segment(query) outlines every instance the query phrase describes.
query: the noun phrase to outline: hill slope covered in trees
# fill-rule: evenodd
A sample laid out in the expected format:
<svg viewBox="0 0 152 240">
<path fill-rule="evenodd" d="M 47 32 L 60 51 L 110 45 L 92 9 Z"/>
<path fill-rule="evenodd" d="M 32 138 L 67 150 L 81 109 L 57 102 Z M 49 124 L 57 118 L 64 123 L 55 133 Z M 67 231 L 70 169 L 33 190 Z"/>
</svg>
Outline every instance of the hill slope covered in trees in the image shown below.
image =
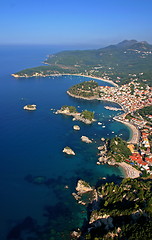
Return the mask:
<svg viewBox="0 0 152 240">
<path fill-rule="evenodd" d="M 152 45 L 151 45 L 144 41 L 143 42 L 139 42 L 135 40 L 126 40 L 122 42 L 115 45 L 111 45 L 107 47 L 94 50 L 85 50 L 65 51 L 49 56 L 45 63 L 48 66 L 40 66 L 36 68 L 26 69 L 15 74 L 19 77 L 38 76 L 47 76 L 53 74 L 78 74 L 91 75 L 95 77 L 99 77 L 112 80 L 117 83 L 121 85 L 129 82 L 133 80 L 137 80 L 140 82 L 146 83 L 152 87 L 152 68 L 151 70 L 152 62 Z"/>
</svg>

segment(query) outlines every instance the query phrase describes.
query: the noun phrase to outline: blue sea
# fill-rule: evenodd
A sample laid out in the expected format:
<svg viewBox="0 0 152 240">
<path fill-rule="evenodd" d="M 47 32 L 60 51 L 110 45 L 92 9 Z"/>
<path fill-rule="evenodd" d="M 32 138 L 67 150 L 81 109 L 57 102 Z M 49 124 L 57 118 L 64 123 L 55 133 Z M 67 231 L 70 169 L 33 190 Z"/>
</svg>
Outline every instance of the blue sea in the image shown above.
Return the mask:
<svg viewBox="0 0 152 240">
<path fill-rule="evenodd" d="M 104 108 L 104 106 L 117 106 L 116 104 L 99 101 L 89 101 L 72 98 L 66 94 L 66 90 L 73 85 L 91 79 L 78 76 L 56 76 L 56 77 L 16 79 L 10 75 L 20 70 L 41 65 L 48 55 L 63 50 L 73 48 L 65 46 L 28 46 L 0 46 L 0 152 L 0 239 L 37 240 L 70 239 L 69 232 L 79 227 L 81 227 L 86 218 L 86 211 L 85 207 L 78 204 L 71 194 L 75 191 L 76 184 L 79 179 L 87 181 L 92 185 L 96 185 L 102 177 L 106 177 L 107 181 L 120 181 L 119 176 L 123 176 L 123 172 L 121 168 L 104 165 L 97 165 L 98 153 L 97 147 L 101 144 L 101 138 L 111 138 L 115 136 L 120 136 L 127 141 L 132 133 L 129 128 L 121 123 L 114 121 L 113 117 L 121 112 L 111 111 Z M 76 106 L 79 111 L 87 109 L 95 112 L 95 118 L 98 120 L 91 125 L 86 125 L 81 122 L 73 122 L 71 117 L 55 114 L 56 110 L 61 108 L 64 105 L 69 105 Z M 71 147 L 75 152 L 75 156 L 66 156 L 62 151 L 65 146 Z M 37 104 L 37 110 L 30 112 L 22 109 L 27 104 Z M 86 144 L 80 139 L 83 134 L 94 140 L 92 144 Z M 79 124 L 81 131 L 73 131 L 73 124 Z M 101 85 L 111 85 L 102 81 L 97 81 Z M 102 121 L 102 125 L 97 124 Z M 67 184 L 68 188 L 64 188 Z"/>
</svg>

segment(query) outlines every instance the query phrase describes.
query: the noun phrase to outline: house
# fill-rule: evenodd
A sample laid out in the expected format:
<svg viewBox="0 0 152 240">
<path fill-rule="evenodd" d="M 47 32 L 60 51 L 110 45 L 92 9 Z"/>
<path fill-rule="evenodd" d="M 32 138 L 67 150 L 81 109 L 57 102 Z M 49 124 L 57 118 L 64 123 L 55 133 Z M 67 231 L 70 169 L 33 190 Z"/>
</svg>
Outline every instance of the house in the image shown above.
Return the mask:
<svg viewBox="0 0 152 240">
<path fill-rule="evenodd" d="M 131 153 L 134 153 L 135 146 L 132 144 L 130 144 L 126 146 L 130 149 Z"/>
<path fill-rule="evenodd" d="M 152 158 L 146 157 L 145 156 L 145 160 L 151 167 L 152 165 Z"/>
</svg>

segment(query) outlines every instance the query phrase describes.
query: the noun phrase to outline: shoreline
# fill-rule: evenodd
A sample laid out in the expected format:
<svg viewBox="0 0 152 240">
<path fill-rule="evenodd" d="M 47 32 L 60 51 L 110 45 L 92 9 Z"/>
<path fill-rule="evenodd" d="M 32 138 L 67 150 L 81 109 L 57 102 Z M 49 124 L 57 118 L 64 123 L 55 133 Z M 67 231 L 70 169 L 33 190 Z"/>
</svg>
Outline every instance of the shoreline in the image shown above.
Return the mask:
<svg viewBox="0 0 152 240">
<path fill-rule="evenodd" d="M 134 125 L 128 122 L 121 120 L 118 119 L 114 117 L 114 120 L 118 121 L 128 126 L 131 131 L 131 136 L 129 138 L 128 143 L 137 144 L 139 140 L 139 135 L 140 137 L 139 131 Z M 115 83 L 111 80 L 101 78 L 89 75 L 77 74 L 71 74 L 65 73 L 67 74 L 52 74 L 44 76 L 39 76 L 42 77 L 46 77 L 53 76 L 51 77 L 58 76 L 76 76 L 90 78 L 100 80 L 111 84 L 116 87 L 119 85 Z M 97 100 L 110 102 L 118 104 L 122 109 L 122 111 L 126 112 L 122 104 L 114 101 L 106 100 L 98 98 L 92 97 L 93 98 L 88 98 L 72 95 L 74 94 L 69 93 L 69 91 L 67 91 L 68 95 L 71 95 L 69 96 L 73 97 L 86 100 Z M 14 74 L 11 75 L 16 78 L 17 77 L 29 77 L 27 76 L 17 76 Z M 35 75 L 34 75 L 32 76 L 28 76 L 31 77 L 40 77 Z"/>
<path fill-rule="evenodd" d="M 73 121 L 76 120 L 76 121 L 80 121 L 86 124 L 91 124 L 95 121 L 97 120 L 93 119 L 91 120 L 83 118 L 81 115 L 81 113 L 76 113 L 64 112 L 66 111 L 59 109 L 61 110 L 57 110 L 56 113 L 57 114 L 62 114 L 68 116 L 72 116 L 73 117 Z"/>
<path fill-rule="evenodd" d="M 72 94 L 68 91 L 67 90 L 67 94 L 72 97 L 74 98 L 88 100 L 99 100 L 95 97 L 90 97 L 90 98 L 79 96 Z"/>
<path fill-rule="evenodd" d="M 129 127 L 129 128 L 132 132 L 132 133 L 128 141 L 127 142 L 131 144 L 137 144 L 139 141 L 140 134 L 138 129 L 132 124 L 129 122 L 125 122 L 127 121 L 120 120 L 116 118 L 113 119 L 124 124 L 128 127 Z"/>
<path fill-rule="evenodd" d="M 75 74 L 67 74 L 69 73 L 64 74 L 60 73 L 62 74 L 58 73 L 60 74 L 56 74 L 40 75 L 35 75 L 37 74 L 30 76 L 21 76 L 14 73 L 11 74 L 11 75 L 16 78 L 24 78 L 39 77 L 48 77 L 63 76 L 78 76 L 82 77 L 91 78 L 106 82 L 112 84 L 113 86 L 117 86 L 119 85 L 115 83 L 111 80 L 101 78 L 89 75 Z"/>
<path fill-rule="evenodd" d="M 122 172 L 125 178 L 135 178 L 139 177 L 141 172 L 140 171 L 136 169 L 132 166 L 124 162 L 120 162 L 122 163 L 117 163 L 117 164 L 122 170 Z M 126 142 L 131 143 L 135 144 L 138 143 L 139 137 L 139 130 L 132 124 L 128 122 L 121 120 L 120 120 L 116 117 L 112 118 L 116 121 L 120 122 L 124 124 L 129 127 L 129 128 L 132 132 L 132 133 L 128 141 Z M 110 83 L 111 84 L 114 86 L 119 86 L 113 82 L 113 81 L 95 77 L 82 75 L 80 74 L 63 74 L 53 75 L 53 74 L 49 76 L 75 76 L 91 78 L 99 80 Z M 124 112 L 123 107 L 120 103 L 118 103 L 113 101 L 103 100 L 98 98 L 92 97 L 93 98 L 88 98 L 72 95 L 74 94 L 69 93 L 69 91 L 67 91 L 67 92 L 69 96 L 81 99 L 88 100 L 97 100 L 111 102 L 118 104 L 122 109 Z M 48 75 L 47 77 L 49 77 Z"/>
<path fill-rule="evenodd" d="M 141 171 L 138 170 L 132 166 L 124 162 L 120 162 L 122 163 L 117 163 L 119 167 L 121 167 L 122 168 L 124 172 L 125 178 L 136 178 L 140 177 Z"/>
<path fill-rule="evenodd" d="M 89 75 L 73 74 L 64 74 L 67 75 L 72 75 L 85 77 L 90 78 L 96 79 L 102 81 L 112 84 L 114 86 L 118 86 L 118 84 L 117 84 L 111 80 L 105 79 L 102 78 Z"/>
<path fill-rule="evenodd" d="M 116 121 L 120 122 L 125 125 L 129 128 L 131 132 L 130 135 L 131 135 L 128 140 L 127 142 L 131 144 L 137 144 L 139 141 L 140 134 L 138 129 L 132 124 L 129 122 L 124 121 L 119 119 L 116 117 L 112 118 Z M 98 100 L 103 101 L 105 100 L 101 100 L 98 98 L 94 97 L 90 98 L 78 96 L 72 94 L 68 91 L 67 90 L 67 94 L 72 97 L 80 99 L 89 100 Z M 115 103 L 119 105 L 122 109 L 122 111 L 124 111 L 123 106 L 122 106 L 116 102 L 112 101 L 107 101 L 110 102 Z M 121 116 L 120 114 L 119 117 Z"/>
</svg>

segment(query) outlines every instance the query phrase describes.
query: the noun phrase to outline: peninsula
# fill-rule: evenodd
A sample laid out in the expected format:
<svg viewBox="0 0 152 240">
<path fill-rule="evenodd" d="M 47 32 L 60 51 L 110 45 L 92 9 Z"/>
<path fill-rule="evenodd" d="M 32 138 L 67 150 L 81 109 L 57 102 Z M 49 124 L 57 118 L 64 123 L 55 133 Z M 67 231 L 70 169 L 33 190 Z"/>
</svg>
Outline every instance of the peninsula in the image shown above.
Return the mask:
<svg viewBox="0 0 152 240">
<path fill-rule="evenodd" d="M 82 180 L 79 180 L 76 187 L 76 193 L 72 194 L 78 202 L 80 204 L 87 205 L 88 213 L 87 221 L 81 230 L 75 231 L 75 236 L 77 232 L 78 238 L 75 239 L 95 239 L 108 239 L 106 240 L 115 239 L 143 239 L 150 240 L 152 236 L 152 225 L 151 216 L 152 212 L 151 203 L 151 199 L 152 195 L 151 191 L 152 183 L 150 178 L 145 179 L 143 178 L 132 179 L 128 178 L 123 180 L 120 184 L 109 183 L 101 184 L 95 188 L 90 186 L 89 183 Z M 86 201 L 84 200 L 83 196 L 87 196 L 86 195 L 90 196 L 91 200 L 88 206 Z"/>
<path fill-rule="evenodd" d="M 70 88 L 67 92 L 70 96 L 74 97 L 79 98 L 90 100 L 96 99 L 99 98 L 99 94 L 100 90 L 99 86 L 97 82 L 93 80 L 89 81 L 85 81 L 81 83 L 75 85 Z"/>
<path fill-rule="evenodd" d="M 152 72 L 151 68 L 152 64 L 152 46 L 145 41 L 139 42 L 135 40 L 125 40 L 115 45 L 112 45 L 102 48 L 95 50 L 87 50 L 65 51 L 54 54 L 49 56 L 42 66 L 26 69 L 11 75 L 17 78 L 22 77 L 42 77 L 64 75 L 68 74 L 72 75 L 73 74 L 98 78 L 104 80 L 109 80 L 119 85 L 123 85 L 131 81 L 136 79 L 143 84 L 145 83 L 152 87 Z"/>
</svg>

